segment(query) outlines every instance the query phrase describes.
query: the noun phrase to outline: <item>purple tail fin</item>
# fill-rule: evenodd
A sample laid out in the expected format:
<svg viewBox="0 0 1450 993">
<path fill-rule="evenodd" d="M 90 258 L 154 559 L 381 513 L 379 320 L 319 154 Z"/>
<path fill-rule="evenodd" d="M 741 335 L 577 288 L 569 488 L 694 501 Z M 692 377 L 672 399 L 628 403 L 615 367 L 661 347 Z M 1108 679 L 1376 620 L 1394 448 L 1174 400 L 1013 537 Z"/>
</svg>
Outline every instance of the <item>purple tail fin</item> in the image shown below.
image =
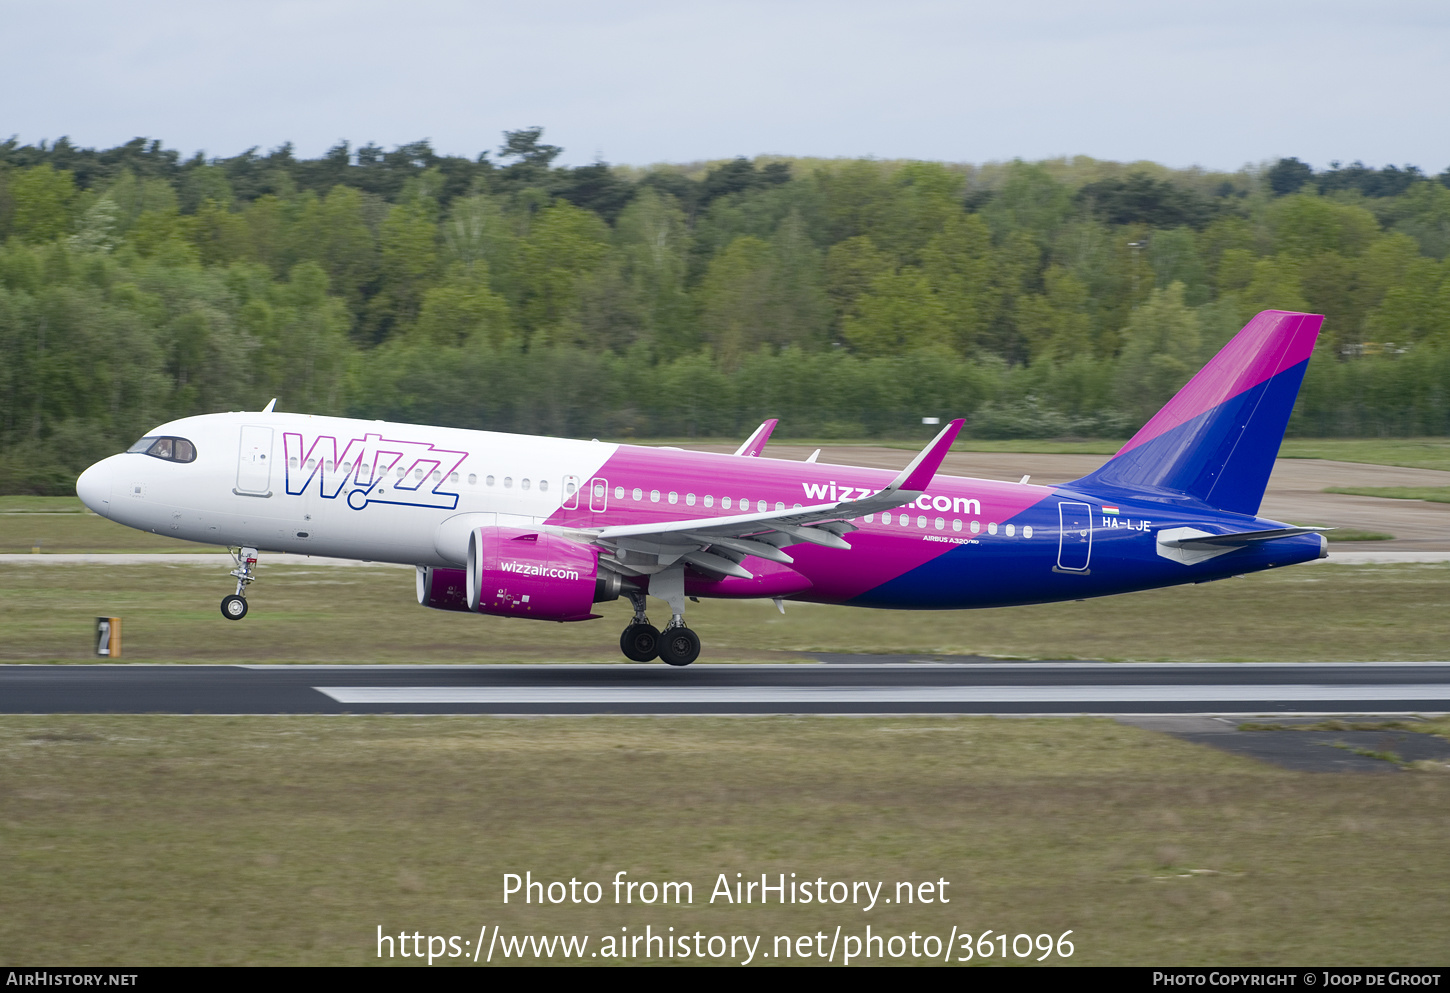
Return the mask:
<svg viewBox="0 0 1450 993">
<path fill-rule="evenodd" d="M 1082 488 L 1098 491 L 1158 489 L 1168 496 L 1186 495 L 1217 509 L 1249 515 L 1256 515 L 1323 319 L 1320 315 L 1267 310 L 1257 315 L 1202 369 L 1103 467 L 1076 482 Z"/>
</svg>

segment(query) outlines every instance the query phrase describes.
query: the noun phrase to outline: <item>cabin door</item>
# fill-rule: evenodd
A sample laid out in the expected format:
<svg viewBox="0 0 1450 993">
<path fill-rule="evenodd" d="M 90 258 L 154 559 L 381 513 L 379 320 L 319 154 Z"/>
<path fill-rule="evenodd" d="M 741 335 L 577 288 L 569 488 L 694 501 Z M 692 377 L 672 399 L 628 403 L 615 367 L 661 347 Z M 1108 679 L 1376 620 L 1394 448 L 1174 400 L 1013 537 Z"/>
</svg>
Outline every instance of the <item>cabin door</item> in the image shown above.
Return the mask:
<svg viewBox="0 0 1450 993">
<path fill-rule="evenodd" d="M 1060 541 L 1057 568 L 1064 571 L 1086 571 L 1090 560 L 1092 537 L 1092 509 L 1087 503 L 1063 501 L 1059 503 L 1060 531 Z"/>
<path fill-rule="evenodd" d="M 589 483 L 589 510 L 594 513 L 601 513 L 607 510 L 608 492 L 608 484 L 606 479 L 595 477 Z"/>
<path fill-rule="evenodd" d="M 239 458 L 235 492 L 240 495 L 269 497 L 273 438 L 273 427 L 243 426 L 241 430 Z"/>
</svg>

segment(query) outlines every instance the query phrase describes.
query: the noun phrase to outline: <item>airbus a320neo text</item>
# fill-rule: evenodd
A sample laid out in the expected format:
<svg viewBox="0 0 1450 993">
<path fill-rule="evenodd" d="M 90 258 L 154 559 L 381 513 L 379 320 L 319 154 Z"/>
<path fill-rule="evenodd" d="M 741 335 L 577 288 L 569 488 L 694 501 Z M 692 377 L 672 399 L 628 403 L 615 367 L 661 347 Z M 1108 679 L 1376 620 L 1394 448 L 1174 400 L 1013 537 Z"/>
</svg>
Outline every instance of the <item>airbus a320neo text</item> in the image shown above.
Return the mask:
<svg viewBox="0 0 1450 993">
<path fill-rule="evenodd" d="M 1259 505 L 1323 317 L 1270 310 L 1255 317 L 1104 466 L 1064 486 L 1046 486 L 947 476 L 937 471 L 963 422 L 953 421 L 900 472 L 766 458 L 761 453 L 776 422 L 768 420 L 732 455 L 277 412 L 272 409 L 188 417 L 160 425 L 128 450 L 89 467 L 76 482 L 80 499 L 96 513 L 139 530 L 237 548 L 236 589 L 220 602 L 223 618 L 241 620 L 262 550 L 416 565 L 418 602 L 433 608 L 557 622 L 591 620 L 595 604 L 624 597 L 634 606 L 620 649 L 631 660 L 687 665 L 700 655 L 699 637 L 685 624 L 690 599 L 765 598 L 881 608 L 961 609 L 1077 599 L 1222 578 L 1324 557 L 1327 547 L 1322 531 L 1259 518 Z M 646 616 L 647 595 L 667 604 L 670 617 L 661 631 Z"/>
</svg>

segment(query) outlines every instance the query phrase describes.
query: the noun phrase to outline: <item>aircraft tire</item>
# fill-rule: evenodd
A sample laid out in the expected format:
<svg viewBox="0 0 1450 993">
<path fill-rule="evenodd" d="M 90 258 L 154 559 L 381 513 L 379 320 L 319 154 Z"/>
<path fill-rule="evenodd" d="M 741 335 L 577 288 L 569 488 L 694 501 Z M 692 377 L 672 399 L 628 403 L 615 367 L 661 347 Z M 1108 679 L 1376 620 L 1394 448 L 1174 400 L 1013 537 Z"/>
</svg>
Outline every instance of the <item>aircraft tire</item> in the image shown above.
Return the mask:
<svg viewBox="0 0 1450 993">
<path fill-rule="evenodd" d="M 245 617 L 248 611 L 248 605 L 246 599 L 238 595 L 230 595 L 223 598 L 220 605 L 222 615 L 229 620 L 240 620 Z"/>
<path fill-rule="evenodd" d="M 659 658 L 672 666 L 688 666 L 698 658 L 701 648 L 701 643 L 697 634 L 687 627 L 678 626 L 665 631 L 659 640 Z"/>
<path fill-rule="evenodd" d="M 659 656 L 660 632 L 651 624 L 631 624 L 622 633 L 620 639 L 621 652 L 629 659 L 636 662 L 650 662 Z"/>
</svg>

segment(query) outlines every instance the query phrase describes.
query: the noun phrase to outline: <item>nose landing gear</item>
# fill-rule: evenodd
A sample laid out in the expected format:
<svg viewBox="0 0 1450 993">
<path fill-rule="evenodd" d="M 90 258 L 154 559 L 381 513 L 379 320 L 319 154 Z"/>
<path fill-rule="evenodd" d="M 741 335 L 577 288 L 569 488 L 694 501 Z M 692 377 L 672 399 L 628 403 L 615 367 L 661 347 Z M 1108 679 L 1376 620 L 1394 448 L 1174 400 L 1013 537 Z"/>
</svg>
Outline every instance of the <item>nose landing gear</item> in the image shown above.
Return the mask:
<svg viewBox="0 0 1450 993">
<path fill-rule="evenodd" d="M 236 593 L 223 598 L 220 605 L 222 616 L 229 620 L 240 620 L 245 617 L 248 611 L 248 605 L 244 594 L 247 586 L 256 580 L 257 548 L 244 547 L 231 552 L 238 566 L 229 575 L 237 579 Z"/>
</svg>

